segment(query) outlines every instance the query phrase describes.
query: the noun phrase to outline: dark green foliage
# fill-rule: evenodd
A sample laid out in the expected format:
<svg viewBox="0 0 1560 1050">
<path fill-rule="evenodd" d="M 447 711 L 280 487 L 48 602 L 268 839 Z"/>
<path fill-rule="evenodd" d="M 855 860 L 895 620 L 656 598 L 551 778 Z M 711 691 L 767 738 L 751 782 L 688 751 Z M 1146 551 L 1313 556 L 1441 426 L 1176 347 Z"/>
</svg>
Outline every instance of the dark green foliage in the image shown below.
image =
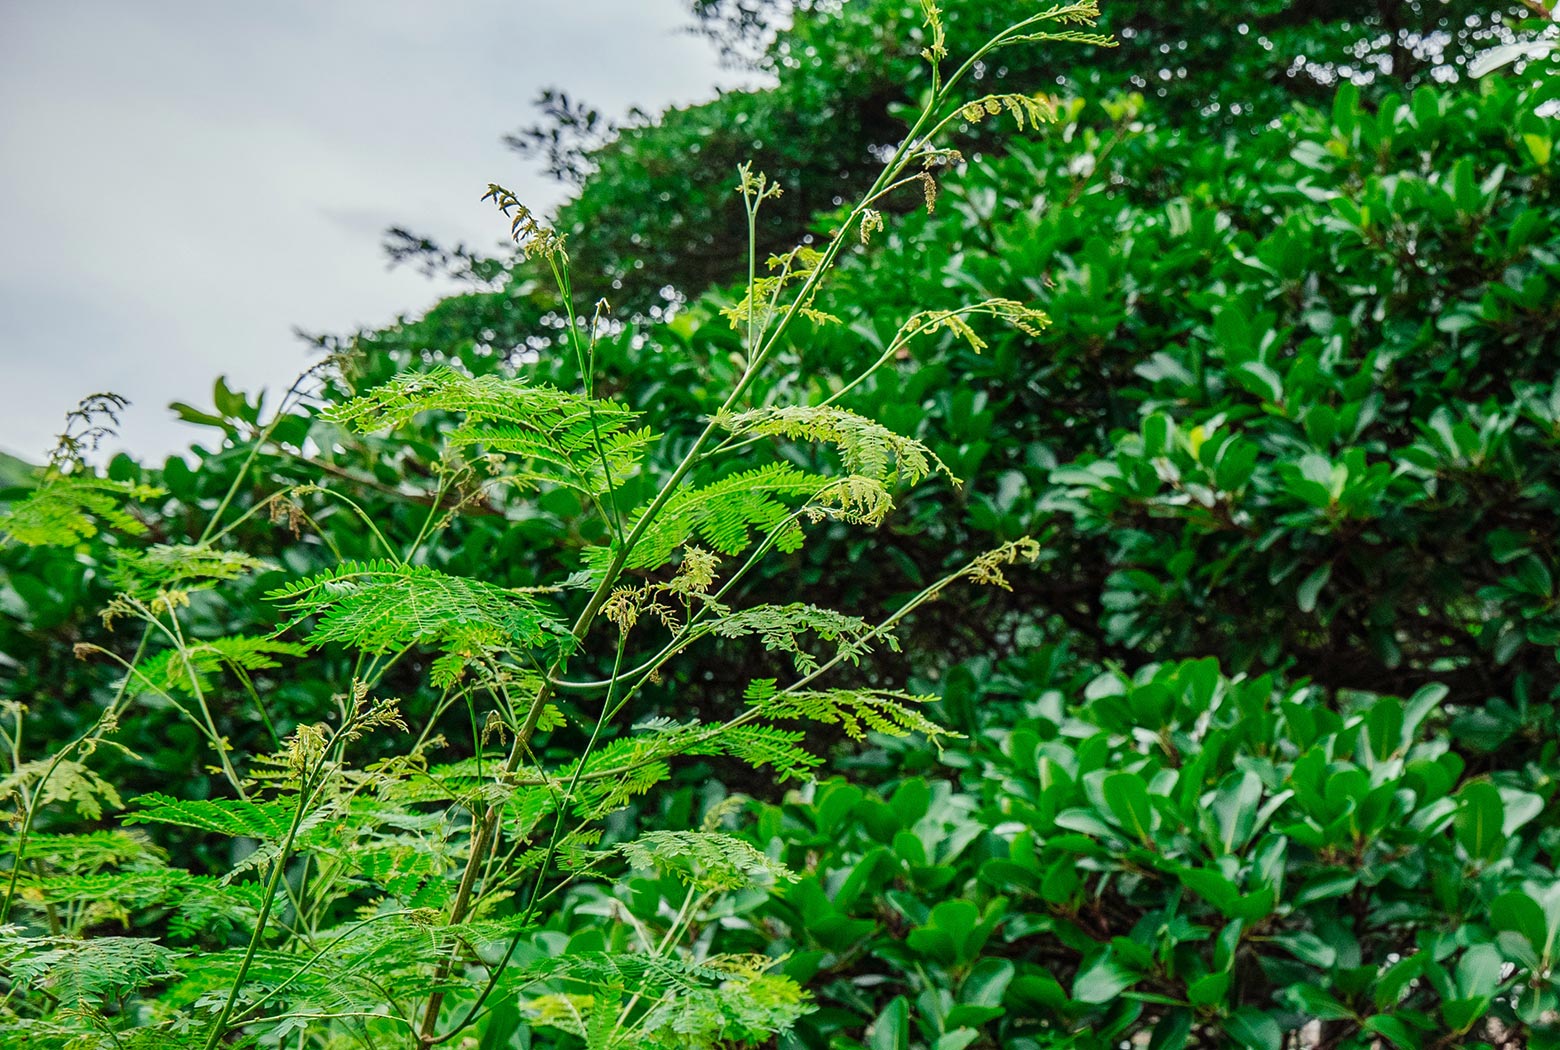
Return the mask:
<svg viewBox="0 0 1560 1050">
<path fill-rule="evenodd" d="M 738 276 L 736 248 L 746 240 L 741 213 L 726 187 L 726 173 L 748 159 L 786 185 L 787 193 L 771 211 L 761 242 L 765 250 L 786 250 L 812 217 L 856 196 L 876 172 L 875 152 L 903 134 L 902 110 L 926 88 L 920 11 L 906 0 L 854 0 L 841 4 L 693 0 L 692 6 L 720 36 L 761 44 L 753 63 L 777 83 L 762 92 L 730 92 L 705 105 L 673 110 L 630 128 L 589 156 L 593 170 L 575 199 L 561 210 L 559 224 L 583 268 L 612 278 L 599 292 L 638 309 L 657 302 L 668 273 L 685 296 Z M 1107 4 L 1101 26 L 1119 37 L 1120 48 L 1059 53 L 1047 50 L 1013 51 L 979 71 L 987 90 L 1029 90 L 1048 85 L 1093 98 L 1135 90 L 1161 100 L 1165 119 L 1192 132 L 1257 129 L 1298 101 L 1324 105 L 1340 75 L 1367 79 L 1371 99 L 1460 75 L 1477 50 L 1508 37 L 1502 19 L 1529 15 L 1522 4 L 1435 0 L 1364 4 L 1340 0 L 1301 4 L 1279 0 L 1234 5 L 1214 0 Z M 950 52 L 965 55 L 1008 21 L 1010 8 L 980 0 L 947 3 Z M 620 218 L 639 201 L 658 201 L 654 236 Z M 907 211 L 913 203 L 908 194 L 895 208 Z M 996 138 L 985 138 L 980 148 L 997 148 Z M 781 12 L 800 8 L 789 22 Z"/>
<path fill-rule="evenodd" d="M 1271 677 L 1228 679 L 1207 659 L 1080 678 L 1034 679 L 1044 662 L 1014 663 L 986 689 L 1035 697 L 982 722 L 960 782 L 907 780 L 885 797 L 836 781 L 767 814 L 759 828 L 790 856 L 815 855 L 811 879 L 770 909 L 797 973 L 822 984 L 826 996 L 874 972 L 905 986 L 926 1045 L 961 1029 L 991 1034 L 1002 1044 L 1111 1048 L 1124 1034 L 1153 1032 L 1156 1046 L 1198 1045 L 1279 1046 L 1279 1035 L 1316 1018 L 1338 1046 L 1369 1033 L 1401 1033 L 1400 1046 L 1433 1046 L 1435 1036 L 1465 1034 L 1490 1010 L 1535 1040 L 1548 1031 L 1544 903 L 1560 892 L 1544 820 L 1553 787 L 1522 772 L 1474 772 L 1451 747 L 1443 687 L 1429 687 L 1409 699 L 1363 695 L 1334 710 L 1314 686 L 1279 687 Z M 819 1019 L 817 1043 L 836 1024 Z M 956 887 L 961 900 L 940 903 Z"/>
<path fill-rule="evenodd" d="M 1037 531 L 1047 519 L 1061 525 L 1054 569 L 1039 602 L 1086 631 L 1098 656 L 1217 654 L 1230 668 L 1289 666 L 1334 688 L 1394 691 L 1444 681 L 1459 704 L 1545 695 L 1559 683 L 1544 615 L 1546 522 L 1554 512 L 1555 301 L 1560 300 L 1555 185 L 1532 151 L 1554 126 L 1537 112 L 1557 94 L 1552 84 L 1526 91 L 1494 82 L 1483 92 L 1422 90 L 1367 112 L 1350 89 L 1327 114 L 1301 113 L 1234 155 L 1143 123 L 1119 130 L 1107 166 L 1084 181 L 1064 175 L 1068 147 L 1020 148 L 949 191 L 946 207 L 912 234 L 959 245 L 965 261 L 900 293 L 921 301 L 949 284 L 1011 295 L 1028 285 L 1056 322 L 1037 339 L 1003 339 L 980 358 L 958 353 L 952 362 L 1006 410 L 981 436 L 991 448 L 971 478 L 978 491 L 1006 477 L 1012 514 L 971 509 L 970 527 Z M 864 268 L 851 293 L 880 303 L 912 279 L 900 270 Z M 1039 177 L 1033 207 L 998 209 L 997 191 Z M 858 403 L 868 412 L 889 389 Z"/>
</svg>

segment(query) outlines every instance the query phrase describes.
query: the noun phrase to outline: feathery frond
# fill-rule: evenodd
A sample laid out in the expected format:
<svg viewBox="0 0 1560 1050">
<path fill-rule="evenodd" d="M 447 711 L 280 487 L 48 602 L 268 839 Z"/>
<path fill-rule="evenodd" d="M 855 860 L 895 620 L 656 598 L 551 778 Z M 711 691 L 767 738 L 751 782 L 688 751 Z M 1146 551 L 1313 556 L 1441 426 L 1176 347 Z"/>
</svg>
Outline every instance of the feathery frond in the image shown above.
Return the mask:
<svg viewBox="0 0 1560 1050">
<path fill-rule="evenodd" d="M 38 910 L 80 907 L 80 915 L 69 932 L 77 932 L 80 927 L 114 921 L 128 922 L 131 912 L 154 907 L 173 909 L 168 926 L 174 936 L 209 935 L 221 930 L 252 925 L 263 897 L 263 889 L 255 883 L 228 883 L 213 877 L 196 875 L 166 866 L 140 869 L 79 875 L 51 874 L 45 877 L 25 877 L 21 883 L 21 902 Z"/>
<path fill-rule="evenodd" d="M 1027 535 L 979 555 L 970 564 L 964 575 L 977 584 L 993 586 L 1010 591 L 1012 587 L 1003 570 L 1005 566 L 1017 564 L 1021 562 L 1032 563 L 1038 559 L 1041 551 L 1039 542 Z"/>
<path fill-rule="evenodd" d="M 715 622 L 711 628 L 717 636 L 730 639 L 757 636 L 767 650 L 789 654 L 798 672 L 806 674 L 818 670 L 820 665 L 817 658 L 802 647 L 803 638 L 812 633 L 822 641 L 836 643 L 833 658 L 858 664 L 860 657 L 871 652 L 877 629 L 860 618 L 802 603 L 792 603 L 784 606 L 762 605 L 736 611 Z M 898 640 L 891 634 L 883 634 L 882 638 L 892 651 L 898 651 Z"/>
<path fill-rule="evenodd" d="M 158 544 L 144 550 L 120 552 L 109 574 L 110 581 L 121 590 L 142 598 L 176 587 L 185 591 L 208 587 L 266 568 L 266 562 L 242 552 L 217 550 L 203 545 L 181 546 Z"/>
<path fill-rule="evenodd" d="M 163 494 L 162 490 L 151 486 L 74 473 L 52 475 L 34 492 L 13 504 L 7 513 L 0 514 L 0 535 L 25 546 L 69 546 L 95 536 L 104 527 L 137 536 L 146 531 L 146 525 L 121 507 L 122 501 L 151 499 Z"/>
<path fill-rule="evenodd" d="M 600 811 L 609 797 L 633 797 L 633 787 L 642 783 L 640 770 L 649 769 L 663 780 L 668 773 L 668 760 L 682 756 L 726 755 L 755 768 L 771 767 L 781 780 L 808 779 L 823 760 L 802 748 L 806 733 L 762 724 L 725 725 L 657 718 L 637 724 L 632 735 L 612 742 L 596 751 L 587 761 L 584 771 L 592 779 L 582 782 L 580 800 L 583 806 Z M 560 771 L 558 779 L 566 782 L 573 773 L 572 765 Z M 612 779 L 615 771 L 622 771 L 622 781 Z"/>
<path fill-rule="evenodd" d="M 210 687 L 209 676 L 226 669 L 244 673 L 280 667 L 278 656 L 300 657 L 306 654 L 307 647 L 270 638 L 237 636 L 225 638 L 192 641 L 182 650 L 173 649 L 165 650 L 142 662 L 129 680 L 129 688 L 138 691 L 147 687 L 184 693 L 207 692 Z"/>
<path fill-rule="evenodd" d="M 347 563 L 272 591 L 266 596 L 296 615 L 282 629 L 293 627 L 312 616 L 319 617 L 306 641 L 309 647 L 338 642 L 371 653 L 394 652 L 416 644 L 453 645 L 469 640 L 470 631 L 485 630 L 495 632 L 511 650 L 524 650 L 567 639 L 567 628 L 543 610 L 532 597 L 472 579 L 447 575 L 425 566 L 414 566 L 381 561 Z"/>
<path fill-rule="evenodd" d="M 71 803 L 80 817 L 89 820 L 101 819 L 104 807 L 122 808 L 123 803 L 114 785 L 84 762 L 74 759 L 42 758 L 19 764 L 0 781 L 0 802 L 29 791 L 34 794 L 32 805 L 42 806 L 58 803 Z"/>
<path fill-rule="evenodd" d="M 681 489 L 667 503 L 629 554 L 624 567 L 630 570 L 649 570 L 664 566 L 676 550 L 697 536 L 722 556 L 741 555 L 754 541 L 754 530 L 762 534 L 776 530 L 776 547 L 783 552 L 791 552 L 802 546 L 802 530 L 795 522 L 785 523 L 792 510 L 783 500 L 805 501 L 830 484 L 829 478 L 808 474 L 781 463 L 734 474 L 703 486 Z M 600 572 L 619 548 L 615 543 L 609 547 L 599 547 L 587 552 L 587 563 Z"/>
<path fill-rule="evenodd" d="M 935 470 L 953 478 L 944 463 L 920 441 L 894 433 L 883 425 L 849 410 L 832 406 L 797 406 L 763 408 L 717 416 L 716 423 L 737 436 L 752 435 L 779 436 L 794 440 L 827 443 L 839 449 L 846 471 L 887 484 L 902 480 L 913 485 Z"/>
<path fill-rule="evenodd" d="M 65 415 L 64 427 L 49 455 L 49 467 L 54 473 L 84 466 L 86 453 L 97 450 L 102 441 L 117 434 L 122 411 L 131 404 L 124 396 L 113 392 L 97 392 L 86 396 Z"/>
<path fill-rule="evenodd" d="M 99 1008 L 154 983 L 167 982 L 180 976 L 176 965 L 185 953 L 167 949 L 150 938 L 99 937 L 83 940 L 61 937 L 23 937 L 9 929 L 0 929 L 0 960 L 11 981 L 23 991 L 45 992 L 62 1006 L 72 1008 Z"/>
<path fill-rule="evenodd" d="M 759 331 L 765 329 L 773 319 L 782 295 L 787 288 L 805 281 L 823 261 L 824 254 L 814 247 L 803 245 L 782 254 L 770 256 L 765 263 L 771 274 L 756 277 L 741 299 L 719 310 L 734 330 L 745 330 L 751 317 Z M 840 323 L 838 318 L 814 308 L 815 293 L 797 305 L 797 311 L 819 324 Z"/>
<path fill-rule="evenodd" d="M 900 738 L 918 732 L 939 747 L 942 739 L 959 736 L 929 719 L 915 707 L 933 701 L 935 697 L 913 695 L 898 691 L 867 689 L 835 689 L 819 691 L 777 691 L 774 679 L 761 679 L 750 683 L 743 698 L 769 718 L 796 719 L 837 726 L 851 739 L 864 741 L 869 731 Z"/>
<path fill-rule="evenodd" d="M 624 857 L 632 868 L 665 870 L 674 874 L 682 881 L 703 891 L 725 892 L 751 888 L 765 888 L 796 879 L 795 873 L 742 839 L 720 832 L 655 830 L 642 833 L 636 839 L 619 845 L 609 852 Z"/>
<path fill-rule="evenodd" d="M 471 377 L 443 367 L 424 373 L 403 373 L 383 385 L 328 410 L 325 418 L 363 433 L 402 426 L 422 412 L 441 411 L 464 415 L 464 422 L 448 434 L 448 441 L 457 446 L 481 446 L 490 452 L 514 455 L 524 466 L 511 480 L 531 483 L 547 481 L 598 496 L 613 485 L 632 475 L 653 436 L 649 430 L 631 427 L 640 414 L 615 402 L 494 375 Z"/>
<path fill-rule="evenodd" d="M 816 770 L 823 765 L 823 759 L 801 746 L 807 735 L 804 731 L 783 729 L 772 725 L 747 724 L 724 727 L 716 741 L 717 747 L 712 749 L 736 759 L 755 769 L 769 767 L 779 782 L 812 780 Z"/>
<path fill-rule="evenodd" d="M 181 799 L 161 793 L 152 793 L 135 798 L 136 808 L 121 819 L 124 824 L 159 823 L 216 833 L 231 838 L 251 838 L 263 841 L 278 841 L 286 836 L 296 807 L 294 799 L 276 799 L 261 801 L 238 799 Z"/>
<path fill-rule="evenodd" d="M 999 36 L 997 46 L 1006 47 L 1029 43 L 1052 42 L 1109 48 L 1117 46 L 1117 42 L 1108 35 L 1086 31 L 1096 26 L 1101 15 L 1097 0 L 1080 0 L 1076 2 L 1055 5 L 1024 20 L 1019 26 L 1029 26 L 1051 21 L 1062 26 L 1082 26 L 1086 29 L 1036 30 L 1004 33 Z"/>
<path fill-rule="evenodd" d="M 804 511 L 806 517 L 812 522 L 827 519 L 872 526 L 882 525 L 894 508 L 893 497 L 882 481 L 861 475 L 849 475 L 835 479 L 815 493 Z M 959 480 L 949 476 L 957 485 Z"/>
<path fill-rule="evenodd" d="M 991 315 L 1027 335 L 1039 336 L 1044 328 L 1050 325 L 1050 318 L 1042 311 L 1014 300 L 993 298 L 963 309 L 921 311 L 911 316 L 902 327 L 901 332 L 905 340 L 946 330 L 965 342 L 975 353 L 981 353 L 988 345 L 969 323 L 968 317 L 978 315 Z"/>
<path fill-rule="evenodd" d="M 687 995 L 660 997 L 624 1043 L 636 1038 L 645 1039 L 654 1050 L 723 1050 L 727 1047 L 763 1045 L 790 1031 L 797 1020 L 811 1011 L 810 996 L 789 977 L 763 972 L 776 964 L 766 956 L 751 956 L 716 988 L 704 988 Z"/>
<path fill-rule="evenodd" d="M 670 955 L 606 952 L 574 952 L 528 965 L 516 976 L 525 983 L 554 982 L 625 989 L 637 987 L 683 991 L 693 991 L 711 982 L 718 982 L 731 975 L 732 971 L 720 960 L 697 963 Z"/>
<path fill-rule="evenodd" d="M 113 865 L 121 865 L 133 862 L 161 862 L 163 854 L 140 834 L 117 830 L 102 830 L 78 834 L 31 834 L 26 842 L 27 859 L 50 870 L 71 874 L 85 874 Z M 0 839 L 0 852 L 15 853 L 18 839 Z"/>
<path fill-rule="evenodd" d="M 695 963 L 671 955 L 576 953 L 530 967 L 521 978 L 527 984 L 546 982 L 563 990 L 530 997 L 524 1002 L 526 1015 L 535 1024 L 557 1028 L 584 1040 L 594 1031 L 605 1033 L 591 1050 L 614 1050 L 630 1046 L 666 1050 L 701 1050 L 748 1045 L 786 1031 L 808 1010 L 807 996 L 792 980 L 768 973 L 776 960 L 757 955 L 719 956 Z M 607 1013 L 615 1020 L 625 994 L 634 994 L 651 1006 L 630 1028 L 615 1033 L 596 1018 Z M 572 988 L 589 990 L 590 995 L 567 991 Z"/>
</svg>

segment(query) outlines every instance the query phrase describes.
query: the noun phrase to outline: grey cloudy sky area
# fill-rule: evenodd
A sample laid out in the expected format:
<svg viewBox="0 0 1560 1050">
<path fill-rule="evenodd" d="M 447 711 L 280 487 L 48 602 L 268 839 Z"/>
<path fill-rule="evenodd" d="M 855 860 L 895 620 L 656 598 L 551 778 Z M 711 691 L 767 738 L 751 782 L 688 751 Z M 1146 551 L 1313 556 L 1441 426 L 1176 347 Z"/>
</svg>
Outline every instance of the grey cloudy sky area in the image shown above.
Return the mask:
<svg viewBox="0 0 1560 1050">
<path fill-rule="evenodd" d="M 160 456 L 205 435 L 175 422 L 165 406 L 176 399 L 207 407 L 214 378 L 225 373 L 235 389 L 271 388 L 274 398 L 312 358 L 291 329 L 336 333 L 422 311 L 443 289 L 409 269 L 388 270 L 381 248 L 384 228 L 398 224 L 439 240 L 483 247 L 499 243 L 506 227 L 480 196 L 488 182 L 504 182 L 530 203 L 555 204 L 561 191 L 504 147 L 499 137 L 529 120 L 538 90 L 555 84 L 611 115 L 710 98 L 718 83 L 734 83 L 706 42 L 682 31 L 686 15 L 678 0 L 274 0 L 261 4 L 157 0 L 0 0 L 0 233 L 8 249 L 0 259 L 0 448 L 38 462 L 67 412 L 84 394 L 109 389 L 131 398 L 119 445 L 141 455 Z"/>
</svg>

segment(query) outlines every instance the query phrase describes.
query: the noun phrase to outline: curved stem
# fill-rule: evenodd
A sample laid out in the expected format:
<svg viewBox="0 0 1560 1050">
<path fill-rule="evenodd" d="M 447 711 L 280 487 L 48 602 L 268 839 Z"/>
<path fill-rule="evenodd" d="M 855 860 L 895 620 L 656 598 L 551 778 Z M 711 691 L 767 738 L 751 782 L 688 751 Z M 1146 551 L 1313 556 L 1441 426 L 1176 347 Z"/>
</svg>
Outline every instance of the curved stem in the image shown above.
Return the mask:
<svg viewBox="0 0 1560 1050">
<path fill-rule="evenodd" d="M 307 811 L 314 785 L 312 781 L 300 787 L 299 797 L 288 832 L 275 859 L 265 887 L 264 895 L 253 932 L 232 982 L 222 1009 L 209 1034 L 203 1050 L 214 1050 L 226 1034 L 238 997 L 264 936 L 277 895 L 277 891 L 294 843 Z"/>
<path fill-rule="evenodd" d="M 353 924 L 312 955 L 291 974 L 244 1010 L 230 1019 L 233 1025 L 245 1023 L 253 1013 L 259 1011 L 266 1003 L 280 995 L 287 988 L 300 979 L 334 948 L 360 929 L 383 920 L 413 914 L 412 911 L 402 909 L 369 917 Z"/>
<path fill-rule="evenodd" d="M 297 396 L 301 402 L 302 385 L 305 380 L 316 373 L 318 366 L 313 366 L 299 374 L 284 396 L 270 422 L 254 435 L 250 449 L 240 468 L 197 541 L 196 546 L 204 545 L 211 539 L 220 520 L 246 478 L 262 447 L 285 417 L 289 400 Z"/>
<path fill-rule="evenodd" d="M 114 697 L 90 728 L 55 754 L 33 790 L 32 803 L 25 807 L 13 852 L 13 858 L 4 898 L 0 902 L 0 927 L 7 923 L 14 903 L 16 890 L 27 844 L 44 788 L 67 756 L 96 736 L 102 728 L 116 719 L 129 684 L 129 674 L 120 684 Z M 143 655 L 152 630 L 147 625 L 129 666 L 133 667 Z"/>
<path fill-rule="evenodd" d="M 942 107 L 947 90 L 970 70 L 979 57 L 1015 33 L 1052 15 L 1029 18 L 997 35 L 943 84 L 934 64 L 934 90 L 930 100 L 863 198 L 851 210 L 773 328 L 761 337 L 754 320 L 750 281 L 749 354 L 741 376 L 629 531 L 619 539 L 617 547 L 570 632 L 576 645 L 582 645 L 623 571 L 632 552 L 704 454 L 707 446 L 720 426 L 718 420 L 744 398 L 795 319 L 809 303 L 841 251 L 854 224 L 859 222 L 871 202 L 900 176 L 934 113 Z M 491 844 L 499 814 L 498 806 L 491 806 L 473 830 L 471 852 L 448 917 L 451 925 L 463 921 L 471 904 L 474 884 Z M 535 696 L 525 723 L 517 734 L 503 771 L 507 777 L 516 771 L 545 705 L 550 701 L 569 655 L 565 652 L 554 659 Z M 443 1041 L 434 1034 L 444 993 L 437 991 L 430 996 L 419 1034 L 424 1045 Z M 926 597 L 919 597 L 878 628 L 871 636 L 879 635 Z M 801 681 L 809 682 L 844 658 L 838 656 Z M 756 268 L 754 251 L 750 245 L 749 274 Z M 949 579 L 922 593 L 933 596 Z M 577 779 L 591 778 L 577 766 Z M 749 222 L 756 235 L 756 219 Z M 441 965 L 441 972 L 447 972 L 447 962 Z"/>
</svg>

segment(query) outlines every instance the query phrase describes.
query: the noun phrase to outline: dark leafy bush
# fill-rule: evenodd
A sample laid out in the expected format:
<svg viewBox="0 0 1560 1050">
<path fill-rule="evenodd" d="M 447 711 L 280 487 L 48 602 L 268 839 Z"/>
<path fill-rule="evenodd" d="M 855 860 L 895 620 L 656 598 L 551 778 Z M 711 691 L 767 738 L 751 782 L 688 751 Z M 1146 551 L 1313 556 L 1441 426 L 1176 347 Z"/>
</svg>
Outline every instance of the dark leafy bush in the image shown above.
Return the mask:
<svg viewBox="0 0 1560 1050">
<path fill-rule="evenodd" d="M 629 123 L 616 140 L 573 159 L 585 184 L 558 217 L 592 272 L 611 277 L 600 293 L 639 310 L 660 302 L 667 279 L 686 296 L 741 276 L 731 265 L 745 239 L 744 219 L 726 188 L 726 172 L 751 158 L 789 187 L 760 232 L 764 250 L 785 251 L 810 217 L 856 197 L 876 173 L 878 152 L 899 138 L 903 109 L 928 87 L 919 53 L 925 42 L 917 5 L 900 0 L 851 0 L 849 4 L 695 0 L 690 5 L 717 37 L 752 54 L 751 62 L 775 83 L 763 91 L 728 92 L 712 102 Z M 1195 135 L 1246 134 L 1283 115 L 1293 102 L 1324 106 L 1339 80 L 1359 80 L 1369 102 L 1465 75 L 1472 57 L 1512 35 L 1507 23 L 1531 14 L 1524 5 L 1445 0 L 1368 5 L 1334 0 L 1300 5 L 1281 0 L 1236 4 L 1205 0 L 1144 3 L 1122 0 L 1103 11 L 1103 25 L 1122 45 L 1061 57 L 1014 53 L 974 71 L 988 91 L 1052 84 L 1065 95 L 1099 98 L 1138 90 L 1157 102 L 1160 118 Z M 949 47 L 966 54 L 1006 21 L 1007 8 L 978 0 L 949 3 Z M 569 123 L 547 118 L 535 131 L 539 140 L 594 143 L 594 130 L 571 136 Z M 644 200 L 658 202 L 654 235 L 631 220 Z M 975 135 L 975 149 L 1001 149 L 998 137 Z"/>
<path fill-rule="evenodd" d="M 806 1021 L 806 1046 L 855 1031 L 861 1008 L 877 1009 L 876 1027 L 900 1033 L 862 1046 L 968 1045 L 986 1036 L 1005 1046 L 1114 1047 L 1125 1036 L 1152 1033 L 1152 1046 L 1282 1047 L 1297 1032 L 1312 1046 L 1469 1046 L 1499 1030 L 1530 1045 L 1552 1045 L 1554 999 L 1546 957 L 1560 897 L 1545 820 L 1554 785 L 1527 773 L 1475 771 L 1453 748 L 1445 728 L 1444 687 L 1430 686 L 1408 699 L 1360 695 L 1340 708 L 1312 685 L 1278 687 L 1271 676 L 1229 679 L 1207 659 L 1055 680 L 1036 690 L 1037 660 L 1014 665 L 995 687 L 1033 696 L 988 722 L 943 779 L 907 778 L 883 795 L 837 780 L 770 812 L 758 827 L 795 862 L 812 857 L 809 876 L 766 910 L 792 955 L 790 966 L 842 1005 Z"/>
</svg>

